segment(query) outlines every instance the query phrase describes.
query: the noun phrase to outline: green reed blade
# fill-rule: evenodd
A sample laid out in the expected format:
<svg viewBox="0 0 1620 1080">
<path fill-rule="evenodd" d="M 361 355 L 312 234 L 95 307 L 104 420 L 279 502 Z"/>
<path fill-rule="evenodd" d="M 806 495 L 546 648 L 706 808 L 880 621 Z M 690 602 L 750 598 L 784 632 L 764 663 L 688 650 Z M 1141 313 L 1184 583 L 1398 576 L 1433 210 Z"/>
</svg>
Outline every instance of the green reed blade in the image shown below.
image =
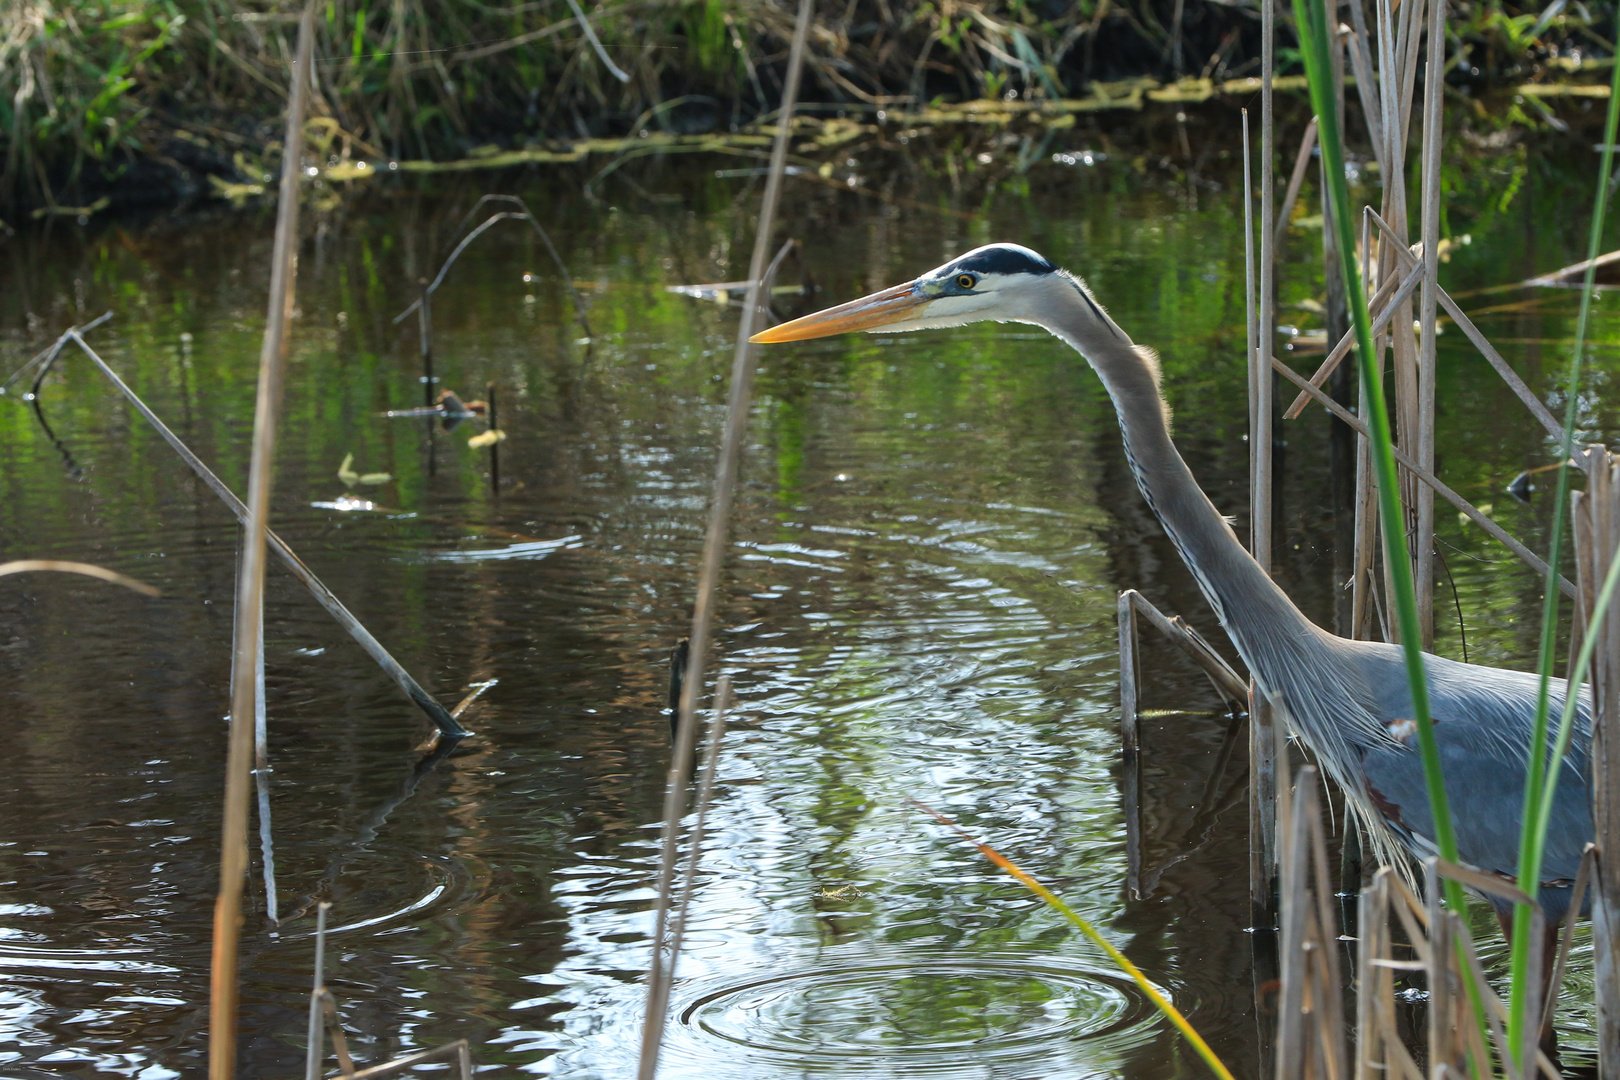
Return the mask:
<svg viewBox="0 0 1620 1080">
<path fill-rule="evenodd" d="M 1539 683 L 1536 713 L 1526 768 L 1525 800 L 1521 828 L 1518 885 L 1530 895 L 1536 897 L 1561 754 L 1546 760 L 1550 697 L 1560 597 L 1557 578 L 1568 497 L 1569 469 L 1578 407 L 1580 378 L 1595 277 L 1594 261 L 1600 252 L 1617 125 L 1620 120 L 1620 66 L 1613 70 L 1598 181 L 1589 232 L 1588 256 L 1566 389 L 1566 407 L 1554 502 L 1538 664 Z M 1540 1034 L 1528 1030 L 1523 1008 L 1528 988 L 1531 949 L 1541 947 L 1530 939 L 1530 907 L 1520 904 L 1515 909 L 1511 961 L 1512 995 L 1508 1031 L 1511 1046 L 1517 1047 Z M 1579 686 L 1577 674 L 1570 671 L 1558 742 L 1567 747 L 1568 735 L 1564 725 L 1571 723 Z"/>
</svg>

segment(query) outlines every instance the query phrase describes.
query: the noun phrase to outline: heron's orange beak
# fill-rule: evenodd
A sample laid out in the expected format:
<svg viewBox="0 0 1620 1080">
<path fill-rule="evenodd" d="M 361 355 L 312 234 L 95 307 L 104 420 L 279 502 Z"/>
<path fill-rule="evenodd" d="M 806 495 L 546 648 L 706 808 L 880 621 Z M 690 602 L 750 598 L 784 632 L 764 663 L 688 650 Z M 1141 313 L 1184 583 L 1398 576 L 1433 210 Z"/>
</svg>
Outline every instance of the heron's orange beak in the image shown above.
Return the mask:
<svg viewBox="0 0 1620 1080">
<path fill-rule="evenodd" d="M 935 298 L 924 294 L 915 281 L 875 293 L 865 297 L 787 322 L 754 335 L 749 340 L 754 343 L 777 343 L 804 340 L 873 329 L 906 319 Z"/>
</svg>

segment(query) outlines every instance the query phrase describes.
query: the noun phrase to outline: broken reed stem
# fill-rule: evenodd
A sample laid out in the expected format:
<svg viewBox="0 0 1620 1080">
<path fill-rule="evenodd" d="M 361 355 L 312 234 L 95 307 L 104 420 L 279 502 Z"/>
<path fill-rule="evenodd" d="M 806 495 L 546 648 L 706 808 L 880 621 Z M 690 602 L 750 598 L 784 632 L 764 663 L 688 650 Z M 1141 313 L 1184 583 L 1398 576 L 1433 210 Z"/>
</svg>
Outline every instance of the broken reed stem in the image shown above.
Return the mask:
<svg viewBox="0 0 1620 1080">
<path fill-rule="evenodd" d="M 242 891 L 246 867 L 249 774 L 252 762 L 256 664 L 259 647 L 276 418 L 294 296 L 303 120 L 314 33 L 314 2 L 309 0 L 302 17 L 289 99 L 266 328 L 263 339 L 247 497 L 247 518 L 238 581 L 231 717 L 223 815 L 219 888 L 214 917 L 210 1005 L 209 1080 L 233 1080 L 236 1061 L 239 941 Z"/>
<path fill-rule="evenodd" d="M 73 333 L 86 334 L 113 318 L 113 312 L 109 310 L 85 325 L 71 327 L 51 344 L 11 374 L 0 386 L 0 396 L 7 395 L 12 385 L 32 370 L 38 369 L 38 373 L 25 400 L 37 396 L 41 382 L 69 340 Z"/>
<path fill-rule="evenodd" d="M 1528 548 L 1441 481 L 1398 447 L 1392 449 L 1397 461 L 1421 481 L 1455 506 L 1467 517 L 1539 573 L 1545 575 L 1547 564 Z M 1277 372 L 1301 387 L 1303 394 L 1316 401 L 1363 438 L 1368 436 L 1366 423 L 1280 360 L 1273 356 L 1272 365 Z M 1567 578 L 1559 577 L 1560 589 L 1573 597 L 1576 593 L 1575 586 Z"/>
<path fill-rule="evenodd" d="M 678 706 L 676 739 L 668 769 L 653 951 L 648 980 L 648 995 L 637 1080 L 655 1080 L 675 957 L 665 958 L 666 931 L 674 878 L 680 823 L 685 811 L 687 783 L 695 744 L 694 712 L 710 639 L 715 596 L 725 549 L 732 500 L 751 400 L 757 352 L 750 342 L 762 295 L 768 298 L 767 283 L 763 281 L 781 188 L 813 8 L 812 0 L 800 0 L 775 138 L 750 261 L 749 282 L 734 351 L 727 416 L 719 458 L 693 612 L 688 665 Z"/>
<path fill-rule="evenodd" d="M 323 1055 L 321 995 L 324 991 L 324 958 L 327 916 L 332 904 L 322 900 L 317 906 L 317 922 L 313 971 L 313 981 L 307 1027 L 305 1080 L 322 1080 L 324 1053 Z"/>
<path fill-rule="evenodd" d="M 323 608 L 406 694 L 446 736 L 459 738 L 469 734 L 392 656 L 273 530 L 267 530 L 267 542 L 290 572 L 304 585 Z M 76 331 L 69 330 L 64 336 L 74 342 L 178 455 L 245 526 L 248 515 L 247 507 L 150 408 L 87 343 Z"/>
<path fill-rule="evenodd" d="M 1256 313 L 1253 205 L 1254 200 L 1248 111 L 1244 108 L 1241 112 L 1242 127 L 1245 292 L 1245 327 L 1246 331 L 1250 446 L 1249 451 L 1249 470 L 1251 479 L 1255 473 L 1258 450 L 1253 434 L 1257 428 L 1256 412 L 1259 359 Z M 1253 549 L 1253 539 L 1251 534 L 1251 553 Z"/>
<path fill-rule="evenodd" d="M 430 298 L 443 282 L 450 268 L 474 239 L 501 220 L 525 220 L 545 247 L 573 303 L 576 315 L 587 339 L 593 336 L 582 299 L 565 264 L 553 243 L 523 199 L 514 195 L 486 194 L 479 199 L 463 218 L 452 235 L 459 234 L 480 209 L 492 202 L 518 206 L 519 212 L 501 212 L 493 215 L 460 240 L 444 261 L 434 279 L 420 297 L 393 319 L 395 326 L 424 306 L 424 298 Z M 425 339 L 432 329 L 429 325 L 418 329 Z"/>
<path fill-rule="evenodd" d="M 1433 473 L 1435 460 L 1435 417 L 1437 396 L 1437 330 L 1440 193 L 1440 153 L 1442 134 L 1442 85 L 1444 77 L 1444 0 L 1429 0 L 1428 56 L 1426 61 L 1422 150 L 1421 233 L 1423 248 L 1423 286 L 1419 311 L 1421 334 L 1418 362 L 1418 436 L 1415 457 L 1423 469 Z M 1416 505 L 1416 587 L 1423 614 L 1422 628 L 1424 649 L 1434 647 L 1435 524 L 1433 490 L 1425 485 L 1413 485 Z M 1417 26 L 1411 31 L 1416 45 Z"/>
</svg>

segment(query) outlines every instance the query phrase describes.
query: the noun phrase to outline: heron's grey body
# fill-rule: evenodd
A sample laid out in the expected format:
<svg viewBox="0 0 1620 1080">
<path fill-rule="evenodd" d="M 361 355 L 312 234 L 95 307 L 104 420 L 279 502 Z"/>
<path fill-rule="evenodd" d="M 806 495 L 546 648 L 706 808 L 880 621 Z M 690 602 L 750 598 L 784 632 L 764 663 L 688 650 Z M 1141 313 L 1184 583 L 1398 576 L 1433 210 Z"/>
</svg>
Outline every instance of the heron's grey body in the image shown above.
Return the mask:
<svg viewBox="0 0 1620 1080">
<path fill-rule="evenodd" d="M 1080 352 L 1099 375 L 1115 406 L 1129 463 L 1144 497 L 1194 576 L 1257 683 L 1339 785 L 1382 856 L 1391 857 L 1396 842 L 1420 856 L 1434 853 L 1434 831 L 1416 738 L 1409 684 L 1401 649 L 1393 645 L 1344 639 L 1315 626 L 1262 570 L 1199 486 L 1173 443 L 1154 354 L 1136 345 L 1104 312 L 1081 281 L 1018 245 L 996 244 L 970 252 L 904 286 L 759 334 L 759 340 L 789 340 L 852 329 L 895 331 L 989 320 L 1039 324 Z M 1479 869 L 1510 878 L 1516 873 L 1526 758 L 1539 685 L 1535 674 L 1463 664 L 1426 654 L 1429 697 L 1461 859 Z M 1583 689 L 1572 746 L 1561 768 L 1539 893 L 1550 923 L 1562 920 L 1583 847 L 1593 837 L 1586 772 L 1590 725 L 1588 697 Z M 1552 717 L 1563 709 L 1565 684 L 1552 683 Z"/>
</svg>

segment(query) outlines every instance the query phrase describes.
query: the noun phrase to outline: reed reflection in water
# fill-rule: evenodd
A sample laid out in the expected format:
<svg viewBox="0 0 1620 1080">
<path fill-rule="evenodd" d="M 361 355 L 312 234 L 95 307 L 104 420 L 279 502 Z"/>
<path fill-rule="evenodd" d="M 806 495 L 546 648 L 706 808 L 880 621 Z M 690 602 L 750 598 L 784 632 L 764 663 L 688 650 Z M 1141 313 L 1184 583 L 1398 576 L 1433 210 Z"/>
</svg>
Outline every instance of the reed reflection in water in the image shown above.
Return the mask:
<svg viewBox="0 0 1620 1080">
<path fill-rule="evenodd" d="M 1174 1039 L 1061 919 L 903 802 L 915 794 L 994 843 L 1110 932 L 1241 1073 L 1257 1069 L 1240 766 L 1213 776 L 1228 725 L 1201 674 L 1147 642 L 1146 717 L 1143 791 L 1152 898 L 1127 901 L 1117 781 L 1115 594 L 1134 586 L 1217 642 L 1220 633 L 1129 482 L 1109 404 L 1078 357 L 1022 328 L 980 327 L 927 338 L 823 341 L 767 358 L 725 588 L 719 665 L 738 685 L 666 1061 L 669 1075 L 1171 1076 L 1185 1067 Z M 430 475 L 420 423 L 379 416 L 421 402 L 414 342 L 388 323 L 477 191 L 361 200 L 330 218 L 306 251 L 277 491 L 275 528 L 444 702 L 485 678 L 500 680 L 465 717 L 478 736 L 418 776 L 418 716 L 293 583 L 272 573 L 267 628 L 279 885 L 291 918 L 276 936 L 253 914 L 244 939 L 244 1076 L 289 1075 L 301 1062 L 312 898 L 334 901 L 330 978 L 363 1061 L 466 1036 L 481 1064 L 572 1078 L 626 1074 L 638 1033 L 667 732 L 664 662 L 683 629 L 722 404 L 733 314 L 663 287 L 735 279 L 729 245 L 752 213 L 712 171 L 646 169 L 636 182 L 681 200 L 605 207 L 533 200 L 592 308 L 589 354 L 532 238 L 492 232 L 435 297 L 436 369 L 448 387 L 501 386 L 502 494 L 494 498 L 465 432 L 439 433 Z M 14 740 L 0 773 L 0 1067 L 14 1076 L 180 1076 L 200 1069 L 236 532 L 223 511 L 87 367 L 66 362 L 42 388 L 52 439 L 29 410 L 0 403 L 0 549 L 98 562 L 162 587 L 162 601 L 112 595 L 92 582 L 40 580 L 0 587 L 0 707 Z M 978 221 L 816 189 L 797 191 L 785 223 L 828 301 L 893 283 L 987 238 L 1020 239 L 1087 276 L 1116 319 L 1161 350 L 1181 443 L 1206 490 L 1230 514 L 1245 506 L 1240 245 L 1228 186 L 1190 206 L 1181 187 L 1141 179 L 1123 162 L 1033 174 L 1026 194 L 993 198 Z M 81 309 L 115 308 L 97 348 L 231 485 L 242 486 L 269 227 L 250 213 L 171 226 L 25 235 L 11 249 L 23 273 L 0 302 L 8 367 Z M 1544 451 L 1487 371 L 1446 340 L 1440 438 L 1451 483 L 1478 504 Z M 1309 613 L 1331 625 L 1334 601 L 1326 433 L 1318 417 L 1284 430 L 1282 577 Z M 1536 585 L 1469 530 L 1443 527 L 1475 660 L 1519 659 Z M 1553 257 L 1506 219 L 1457 256 L 1458 281 L 1500 278 L 1503 266 Z M 1568 315 L 1555 303 L 1498 316 L 1530 325 L 1495 340 L 1557 338 Z M 348 453 L 390 479 L 355 509 L 336 473 Z M 1307 233 L 1289 248 L 1283 280 L 1308 299 L 1320 275 Z M 1542 510 L 1501 504 L 1495 513 L 1533 543 Z M 1536 199 L 1557 197 L 1558 177 L 1529 180 Z"/>
</svg>

